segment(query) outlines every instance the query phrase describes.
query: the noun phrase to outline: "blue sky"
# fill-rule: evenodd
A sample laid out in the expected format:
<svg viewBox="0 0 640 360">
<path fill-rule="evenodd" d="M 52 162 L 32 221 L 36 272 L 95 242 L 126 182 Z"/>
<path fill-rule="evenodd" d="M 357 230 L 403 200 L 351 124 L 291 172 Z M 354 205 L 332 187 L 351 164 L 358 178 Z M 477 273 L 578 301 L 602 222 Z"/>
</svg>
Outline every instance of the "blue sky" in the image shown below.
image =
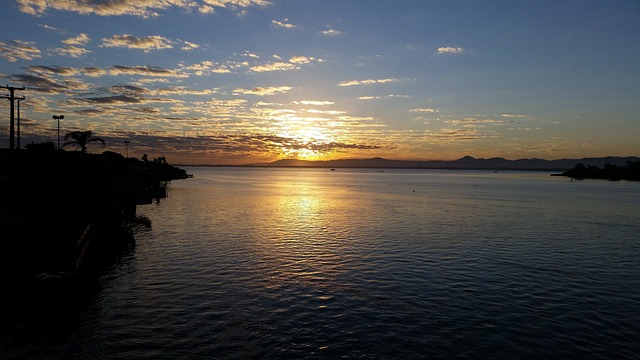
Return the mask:
<svg viewBox="0 0 640 360">
<path fill-rule="evenodd" d="M 106 140 L 108 150 L 124 152 L 124 141 L 128 139 L 130 156 L 165 156 L 169 161 L 182 163 L 235 164 L 290 158 L 316 159 L 384 157 L 398 159 L 452 159 L 460 157 L 555 158 L 640 154 L 640 2 L 632 0 L 600 1 L 487 1 L 453 0 L 442 1 L 288 0 L 16 0 L 5 3 L 0 19 L 0 83 L 28 88 L 18 93 L 28 98 L 21 103 L 21 143 L 58 140 L 53 114 L 64 114 L 60 132 L 91 130 Z M 0 146 L 9 146 L 9 106 L 6 100 L 1 103 Z"/>
</svg>

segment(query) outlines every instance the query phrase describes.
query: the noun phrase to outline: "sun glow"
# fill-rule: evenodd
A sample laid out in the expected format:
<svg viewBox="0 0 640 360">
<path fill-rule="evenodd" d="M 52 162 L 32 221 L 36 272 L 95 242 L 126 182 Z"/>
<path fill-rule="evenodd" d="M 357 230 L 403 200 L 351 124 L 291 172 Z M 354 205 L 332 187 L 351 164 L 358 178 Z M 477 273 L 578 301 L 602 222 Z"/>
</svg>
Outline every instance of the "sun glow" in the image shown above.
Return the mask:
<svg viewBox="0 0 640 360">
<path fill-rule="evenodd" d="M 309 160 L 317 160 L 325 158 L 328 154 L 326 150 L 323 150 L 323 145 L 336 141 L 329 133 L 328 129 L 322 128 L 315 126 L 299 127 L 291 128 L 279 135 L 281 136 L 289 138 L 293 140 L 292 144 L 284 145 L 282 148 L 282 154 L 288 158 L 295 158 Z"/>
</svg>

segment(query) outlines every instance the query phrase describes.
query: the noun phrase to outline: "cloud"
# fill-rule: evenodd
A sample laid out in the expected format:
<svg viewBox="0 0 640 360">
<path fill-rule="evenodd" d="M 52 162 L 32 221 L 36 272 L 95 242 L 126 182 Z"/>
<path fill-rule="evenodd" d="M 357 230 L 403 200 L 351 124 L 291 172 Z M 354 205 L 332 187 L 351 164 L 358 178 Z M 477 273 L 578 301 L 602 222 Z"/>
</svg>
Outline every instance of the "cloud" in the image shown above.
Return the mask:
<svg viewBox="0 0 640 360">
<path fill-rule="evenodd" d="M 448 120 L 444 121 L 444 123 L 456 125 L 457 129 L 447 129 L 447 131 L 442 131 L 443 134 L 451 135 L 453 132 L 469 134 L 472 133 L 478 137 L 488 138 L 493 136 L 493 131 L 487 130 L 481 133 L 479 130 L 481 129 L 485 129 L 489 126 L 499 126 L 505 123 L 503 120 L 496 120 L 487 118 L 483 119 L 472 117 L 467 117 L 469 118 Z"/>
<path fill-rule="evenodd" d="M 413 112 L 423 112 L 432 113 L 439 112 L 435 109 L 431 108 L 415 108 L 408 111 Z"/>
<path fill-rule="evenodd" d="M 331 101 L 312 101 L 304 100 L 299 102 L 301 104 L 308 105 L 321 106 L 328 105 L 332 105 L 335 103 Z"/>
<path fill-rule="evenodd" d="M 483 119 L 473 118 L 469 118 L 461 119 L 457 119 L 445 121 L 446 123 L 459 124 L 467 125 L 468 124 L 477 124 L 498 123 L 502 123 L 504 122 L 500 120 L 488 119 Z"/>
<path fill-rule="evenodd" d="M 231 72 L 229 68 L 230 66 L 232 68 L 239 67 L 237 63 L 231 63 L 230 65 L 218 64 L 212 61 L 203 61 L 200 63 L 187 66 L 185 65 L 181 65 L 184 70 L 194 71 L 193 72 L 196 76 L 208 75 L 212 73 L 229 73 Z"/>
<path fill-rule="evenodd" d="M 188 77 L 188 75 L 182 73 L 175 70 L 171 70 L 162 68 L 155 66 L 131 66 L 115 65 L 109 69 L 108 74 L 116 76 L 119 75 L 131 75 L 154 76 L 179 77 Z"/>
<path fill-rule="evenodd" d="M 185 0 L 149 0 L 145 1 L 135 0 L 121 0 L 116 2 L 112 1 L 94 0 L 17 0 L 21 11 L 33 15 L 41 15 L 48 9 L 63 11 L 74 12 L 82 14 L 93 14 L 103 16 L 126 15 L 131 15 L 147 17 L 152 16 L 156 16 L 159 14 L 154 10 L 164 9 L 170 6 L 189 7 L 190 2 Z"/>
<path fill-rule="evenodd" d="M 342 34 L 342 32 L 328 27 L 328 29 L 326 30 L 320 31 L 319 33 L 326 36 L 333 37 L 338 36 Z"/>
<path fill-rule="evenodd" d="M 102 16 L 114 16 L 127 15 L 145 17 L 154 17 L 160 15 L 158 11 L 167 9 L 171 7 L 181 8 L 188 11 L 196 7 L 199 12 L 204 14 L 213 13 L 216 7 L 223 8 L 229 8 L 233 10 L 255 6 L 265 7 L 272 3 L 266 0 L 204 0 L 204 5 L 192 0 L 120 0 L 116 1 L 94 0 L 17 0 L 21 12 L 33 15 L 42 15 L 49 9 L 61 11 L 73 12 L 86 15 L 91 14 Z"/>
<path fill-rule="evenodd" d="M 122 93 L 131 95 L 135 94 L 136 95 L 142 95 L 149 92 L 148 91 L 148 90 L 144 88 L 138 86 L 128 85 L 115 85 L 117 86 L 112 86 L 108 88 L 108 91 L 112 93 L 118 93 L 118 94 Z"/>
<path fill-rule="evenodd" d="M 77 36 L 60 41 L 64 44 L 69 45 L 83 45 L 87 44 L 90 40 L 90 39 L 87 34 L 83 33 L 82 33 Z"/>
<path fill-rule="evenodd" d="M 56 31 L 57 31 L 59 30 L 55 27 L 50 25 L 44 24 L 39 24 L 39 26 L 47 30 Z"/>
<path fill-rule="evenodd" d="M 307 64 L 314 60 L 314 58 L 313 57 L 299 56 L 294 56 L 289 59 L 290 64 L 291 63 L 298 64 Z"/>
<path fill-rule="evenodd" d="M 427 136 L 435 140 L 443 140 L 448 142 L 453 141 L 462 141 L 477 140 L 488 136 L 483 135 L 479 133 L 476 129 L 443 129 L 437 133 L 428 133 Z"/>
<path fill-rule="evenodd" d="M 52 53 L 54 53 L 61 56 L 66 56 L 70 57 L 77 58 L 81 57 L 89 53 L 91 53 L 91 51 L 84 48 L 71 45 L 68 45 L 61 48 L 55 48 L 48 50 Z"/>
<path fill-rule="evenodd" d="M 129 34 L 123 34 L 121 35 L 114 35 L 110 38 L 103 38 L 101 47 L 121 47 L 133 49 L 141 49 L 145 52 L 149 52 L 153 50 L 156 50 L 173 48 L 173 42 L 166 38 L 158 35 L 142 37 L 136 37 Z"/>
<path fill-rule="evenodd" d="M 523 118 L 527 117 L 527 115 L 517 114 L 512 114 L 504 113 L 506 114 L 501 114 L 500 116 L 508 118 Z"/>
<path fill-rule="evenodd" d="M 360 80 L 356 80 L 342 81 L 337 85 L 343 87 L 350 86 L 366 85 L 379 84 L 393 82 L 397 81 L 397 79 L 391 78 L 386 78 L 384 79 L 374 79 Z"/>
<path fill-rule="evenodd" d="M 36 58 L 40 58 L 41 51 L 35 47 L 35 42 L 30 42 L 19 40 L 10 40 L 12 41 L 4 42 L 0 41 L 0 56 L 5 58 L 10 62 L 16 62 L 19 60 L 32 60 Z"/>
<path fill-rule="evenodd" d="M 30 91 L 34 91 L 43 93 L 56 94 L 62 91 L 67 89 L 67 86 L 62 83 L 58 83 L 53 79 L 45 75 L 20 74 L 16 74 L 11 76 L 11 81 L 22 84 L 26 87 L 28 87 Z"/>
<path fill-rule="evenodd" d="M 339 115 L 347 113 L 345 111 L 329 110 L 307 109 L 306 112 L 311 113 L 319 114 L 334 115 Z"/>
<path fill-rule="evenodd" d="M 164 95 L 209 95 L 214 94 L 218 91 L 216 89 L 212 89 L 196 90 L 189 89 L 184 86 L 177 86 L 173 87 L 167 87 L 155 90 L 150 91 L 151 94 Z"/>
<path fill-rule="evenodd" d="M 265 88 L 261 87 L 256 87 L 252 89 L 243 89 L 239 88 L 234 90 L 234 94 L 257 95 L 263 96 L 266 95 L 272 95 L 280 93 L 286 93 L 293 88 L 289 86 L 278 86 L 276 87 L 269 87 Z"/>
<path fill-rule="evenodd" d="M 29 66 L 25 69 L 29 72 L 41 74 L 54 74 L 62 76 L 72 76 L 77 75 L 80 71 L 77 69 L 72 67 L 56 66 Z"/>
<path fill-rule="evenodd" d="M 286 62 L 275 62 L 273 63 L 269 63 L 261 65 L 251 66 L 250 70 L 254 72 L 262 72 L 279 71 L 296 70 L 300 67 L 295 64 L 290 63 Z"/>
<path fill-rule="evenodd" d="M 113 96 L 86 98 L 84 99 L 87 101 L 104 104 L 121 104 L 125 103 L 129 104 L 130 103 L 137 104 L 142 102 L 140 99 L 125 95 L 115 95 Z"/>
<path fill-rule="evenodd" d="M 107 71 L 103 69 L 95 67 L 86 67 L 82 69 L 84 75 L 91 77 L 98 77 L 102 76 L 107 75 Z"/>
<path fill-rule="evenodd" d="M 181 48 L 182 50 L 187 51 L 193 50 L 198 48 L 201 46 L 197 44 L 187 41 L 183 41 L 183 45 L 184 44 Z"/>
<path fill-rule="evenodd" d="M 285 18 L 281 23 L 281 21 L 273 20 L 270 22 L 276 27 L 289 29 L 293 29 L 298 27 L 297 26 L 288 22 L 290 20 Z"/>
<path fill-rule="evenodd" d="M 204 0 L 204 4 L 205 3 L 212 6 L 221 7 L 226 8 L 224 7 L 237 8 L 244 8 L 254 6 L 258 6 L 265 7 L 271 5 L 271 2 L 266 0 Z"/>
<path fill-rule="evenodd" d="M 440 47 L 437 49 L 437 53 L 440 54 L 456 54 L 463 53 L 465 50 L 463 48 L 459 47 Z"/>
<path fill-rule="evenodd" d="M 341 116 L 340 115 L 339 120 L 344 121 L 354 122 L 371 121 L 375 119 L 372 117 L 367 117 L 349 116 Z"/>
</svg>

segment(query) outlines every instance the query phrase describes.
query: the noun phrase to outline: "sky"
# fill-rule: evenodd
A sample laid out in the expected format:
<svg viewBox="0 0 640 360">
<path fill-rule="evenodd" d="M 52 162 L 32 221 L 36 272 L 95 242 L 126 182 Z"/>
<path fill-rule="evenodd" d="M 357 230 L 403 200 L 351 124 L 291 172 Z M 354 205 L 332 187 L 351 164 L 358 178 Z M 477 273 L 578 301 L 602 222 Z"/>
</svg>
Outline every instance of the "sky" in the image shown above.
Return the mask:
<svg viewBox="0 0 640 360">
<path fill-rule="evenodd" d="M 465 156 L 552 159 L 598 156 L 640 156 L 640 1 L 634 0 L 116 0 L 6 0 L 0 14 L 0 84 L 22 87 L 15 95 L 27 98 L 20 102 L 21 145 L 58 140 L 55 115 L 65 115 L 59 126 L 62 135 L 75 130 L 89 130 L 106 141 L 106 149 L 135 157 L 165 157 L 171 163 L 216 165 L 258 163 L 287 158 L 317 160 L 382 157 L 391 159 L 450 160 Z M 9 147 L 9 100 L 0 99 L 0 147 Z M 89 146 L 92 153 L 105 151 L 99 146 Z"/>
</svg>

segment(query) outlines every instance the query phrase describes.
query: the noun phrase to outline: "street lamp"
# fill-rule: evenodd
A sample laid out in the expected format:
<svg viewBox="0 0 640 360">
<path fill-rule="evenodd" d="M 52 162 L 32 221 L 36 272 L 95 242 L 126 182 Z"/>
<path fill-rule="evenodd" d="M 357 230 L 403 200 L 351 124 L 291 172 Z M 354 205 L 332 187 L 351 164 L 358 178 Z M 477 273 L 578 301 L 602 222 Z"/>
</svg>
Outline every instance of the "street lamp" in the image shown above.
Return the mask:
<svg viewBox="0 0 640 360">
<path fill-rule="evenodd" d="M 131 142 L 128 140 L 124 140 L 125 145 L 126 149 L 126 158 L 130 157 L 128 155 L 128 144 Z"/>
<path fill-rule="evenodd" d="M 58 147 L 58 151 L 60 148 L 60 120 L 63 119 L 64 119 L 64 115 L 60 115 L 58 116 L 54 115 L 52 119 L 57 120 L 57 127 Z"/>
</svg>

